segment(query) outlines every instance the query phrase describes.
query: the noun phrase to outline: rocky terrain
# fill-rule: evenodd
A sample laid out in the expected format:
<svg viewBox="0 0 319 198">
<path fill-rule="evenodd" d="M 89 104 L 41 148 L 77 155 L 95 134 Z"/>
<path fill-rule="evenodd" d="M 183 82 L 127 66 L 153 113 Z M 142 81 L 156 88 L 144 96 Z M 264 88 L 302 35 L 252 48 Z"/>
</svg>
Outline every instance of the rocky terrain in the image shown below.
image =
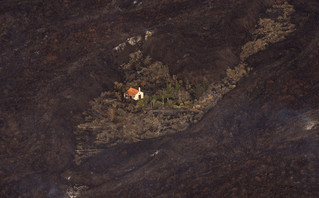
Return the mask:
<svg viewBox="0 0 319 198">
<path fill-rule="evenodd" d="M 124 50 L 127 45 L 135 46 L 139 51 L 129 54 L 129 63 L 120 65 L 119 67 L 124 79 L 120 86 L 116 85 L 117 91 L 117 100 L 112 99 L 112 93 L 108 92 L 104 93 L 98 98 L 91 102 L 92 106 L 92 110 L 86 113 L 86 123 L 78 125 L 79 130 L 74 133 L 77 135 L 77 149 L 76 162 L 84 153 L 85 158 L 103 151 L 103 144 L 106 146 L 112 146 L 121 143 L 131 143 L 183 131 L 187 129 L 191 124 L 197 123 L 208 110 L 216 105 L 223 96 L 236 87 L 237 82 L 249 74 L 253 67 L 249 67 L 245 60 L 250 56 L 262 50 L 265 50 L 269 43 L 275 43 L 285 39 L 287 35 L 295 30 L 295 25 L 290 22 L 291 15 L 294 11 L 293 6 L 286 2 L 282 4 L 274 5 L 266 10 L 270 18 L 260 18 L 258 25 L 253 32 L 254 39 L 248 42 L 242 46 L 242 50 L 240 54 L 241 62 L 232 69 L 230 68 L 226 69 L 226 75 L 222 80 L 208 84 L 193 102 L 189 96 L 196 91 L 196 87 L 200 87 L 200 84 L 194 85 L 185 85 L 185 87 L 195 87 L 192 89 L 187 89 L 183 87 L 183 80 L 180 84 L 175 76 L 170 76 L 168 67 L 161 62 L 157 61 L 154 62 L 150 56 L 144 57 L 140 50 L 143 46 L 143 42 L 150 38 L 153 33 L 149 31 L 146 32 L 144 38 L 140 36 L 128 38 L 126 42 L 120 44 L 113 49 L 117 52 Z M 141 87 L 149 96 L 135 106 L 131 104 L 127 106 L 127 102 L 120 97 L 129 87 Z M 177 106 L 164 103 L 164 99 L 171 100 L 175 103 L 173 95 L 189 95 L 185 100 L 183 96 L 178 99 Z M 175 84 L 177 89 L 167 94 L 168 85 Z M 153 94 L 163 93 L 161 97 Z M 151 105 L 146 104 L 152 99 Z M 156 104 L 161 109 L 155 108 Z M 96 139 L 93 143 L 89 140 Z M 157 100 L 162 98 L 163 102 Z M 187 101 L 188 103 L 184 103 L 181 101 Z"/>
<path fill-rule="evenodd" d="M 220 1 L 194 0 L 149 0 L 35 1 L 3 1 L 0 7 L 0 93 L 0 197 L 248 197 L 318 197 L 319 89 L 319 3 L 315 0 Z M 158 98 L 146 105 L 122 100 L 115 94 L 115 85 L 123 84 L 123 89 L 133 86 L 141 86 L 152 100 L 153 95 L 165 95 L 168 84 L 180 83 L 180 90 L 189 94 L 184 101 L 176 94 L 173 105 L 168 103 L 174 96 L 162 100 Z M 200 95 L 196 94 L 196 85 L 205 77 L 210 84 Z"/>
</svg>

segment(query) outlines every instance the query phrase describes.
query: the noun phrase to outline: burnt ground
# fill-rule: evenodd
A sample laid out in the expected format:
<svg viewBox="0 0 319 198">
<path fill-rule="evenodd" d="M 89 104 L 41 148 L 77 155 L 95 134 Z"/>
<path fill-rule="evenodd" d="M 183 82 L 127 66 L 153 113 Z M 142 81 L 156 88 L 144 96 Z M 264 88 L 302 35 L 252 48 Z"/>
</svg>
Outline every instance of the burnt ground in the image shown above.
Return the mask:
<svg viewBox="0 0 319 198">
<path fill-rule="evenodd" d="M 89 102 L 103 91 L 112 89 L 114 81 L 122 81 L 118 66 L 128 61 L 128 54 L 134 51 L 135 47 L 129 46 L 119 53 L 114 53 L 113 48 L 130 37 L 142 34 L 149 29 L 154 31 L 154 35 L 140 47 L 144 53 L 168 65 L 172 74 L 195 81 L 204 75 L 212 82 L 222 79 L 227 68 L 238 65 L 241 46 L 252 38 L 250 34 L 259 17 L 264 17 L 266 8 L 282 1 L 214 1 L 209 8 L 208 1 L 198 0 L 155 1 L 147 0 L 138 6 L 129 1 L 5 1 L 0 4 L 0 54 L 0 193 L 1 197 L 67 197 L 68 189 L 82 189 L 80 197 L 319 197 L 319 158 L 318 154 L 319 110 L 319 3 L 315 0 L 292 0 L 288 2 L 296 8 L 291 20 L 296 26 L 296 30 L 285 39 L 250 57 L 247 61 L 254 70 L 247 76 L 198 122 L 185 131 L 177 134 L 126 145 L 112 147 L 76 166 L 74 160 L 76 141 L 73 132 L 77 125 L 83 121 L 82 112 L 88 108 Z"/>
</svg>

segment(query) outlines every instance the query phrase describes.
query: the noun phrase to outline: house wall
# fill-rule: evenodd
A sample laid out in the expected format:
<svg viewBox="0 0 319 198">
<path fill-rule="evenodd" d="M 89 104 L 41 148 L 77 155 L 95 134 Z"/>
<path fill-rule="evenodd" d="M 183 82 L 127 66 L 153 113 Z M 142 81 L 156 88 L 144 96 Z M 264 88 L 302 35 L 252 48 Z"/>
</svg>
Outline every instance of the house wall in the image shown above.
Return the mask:
<svg viewBox="0 0 319 198">
<path fill-rule="evenodd" d="M 145 98 L 144 97 L 144 93 L 143 92 L 139 92 L 138 95 L 137 93 L 133 99 L 135 100 L 139 100 L 139 95 L 141 95 L 141 99 Z"/>
<path fill-rule="evenodd" d="M 143 92 L 139 92 L 133 97 L 131 98 L 134 100 L 139 100 L 139 96 L 140 94 L 142 100 L 144 97 L 144 93 Z M 124 93 L 124 98 L 129 99 L 130 97 L 130 96 Z"/>
</svg>

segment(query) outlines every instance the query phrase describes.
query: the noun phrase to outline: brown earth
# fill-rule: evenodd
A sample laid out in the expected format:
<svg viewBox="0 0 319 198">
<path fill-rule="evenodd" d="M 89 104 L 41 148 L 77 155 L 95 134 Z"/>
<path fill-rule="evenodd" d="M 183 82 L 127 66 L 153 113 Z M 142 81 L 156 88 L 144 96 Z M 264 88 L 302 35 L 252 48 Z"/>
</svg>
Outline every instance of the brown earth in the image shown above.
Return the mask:
<svg viewBox="0 0 319 198">
<path fill-rule="evenodd" d="M 319 105 L 319 3 L 315 0 L 292 0 L 288 3 L 294 6 L 295 12 L 290 20 L 297 28 L 284 40 L 270 45 L 264 50 L 248 58 L 247 63 L 253 69 L 251 73 L 239 81 L 234 89 L 229 92 L 197 123 L 184 132 L 130 144 L 118 145 L 105 150 L 98 155 L 87 159 L 78 167 L 74 162 L 76 140 L 73 132 L 78 124 L 83 122 L 82 112 L 88 109 L 90 101 L 104 91 L 111 91 L 114 82 L 123 80 L 118 68 L 122 64 L 128 62 L 129 54 L 139 48 L 146 54 L 168 66 L 171 74 L 195 82 L 205 75 L 212 83 L 226 77 L 226 70 L 240 64 L 241 47 L 253 38 L 251 33 L 260 18 L 267 16 L 266 9 L 275 3 L 284 3 L 280 1 L 215 0 L 210 2 L 202 0 L 149 0 L 132 2 L 124 0 L 60 1 L 16 1 L 3 0 L 0 6 L 0 158 L 0 197 L 68 197 L 72 194 L 80 193 L 77 197 L 319 197 L 319 151 Z M 128 38 L 144 34 L 147 29 L 155 32 L 143 45 L 129 46 L 117 53 L 112 49 Z"/>
</svg>

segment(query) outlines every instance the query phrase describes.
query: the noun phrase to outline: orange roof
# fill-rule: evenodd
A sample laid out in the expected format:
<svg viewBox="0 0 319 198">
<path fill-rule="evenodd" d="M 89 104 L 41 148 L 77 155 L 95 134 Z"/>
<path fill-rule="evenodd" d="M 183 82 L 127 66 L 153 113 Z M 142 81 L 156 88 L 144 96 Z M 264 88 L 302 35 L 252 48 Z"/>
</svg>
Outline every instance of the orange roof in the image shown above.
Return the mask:
<svg viewBox="0 0 319 198">
<path fill-rule="evenodd" d="M 132 97 L 134 97 L 139 91 L 138 90 L 133 88 L 130 88 L 124 93 Z"/>
</svg>

